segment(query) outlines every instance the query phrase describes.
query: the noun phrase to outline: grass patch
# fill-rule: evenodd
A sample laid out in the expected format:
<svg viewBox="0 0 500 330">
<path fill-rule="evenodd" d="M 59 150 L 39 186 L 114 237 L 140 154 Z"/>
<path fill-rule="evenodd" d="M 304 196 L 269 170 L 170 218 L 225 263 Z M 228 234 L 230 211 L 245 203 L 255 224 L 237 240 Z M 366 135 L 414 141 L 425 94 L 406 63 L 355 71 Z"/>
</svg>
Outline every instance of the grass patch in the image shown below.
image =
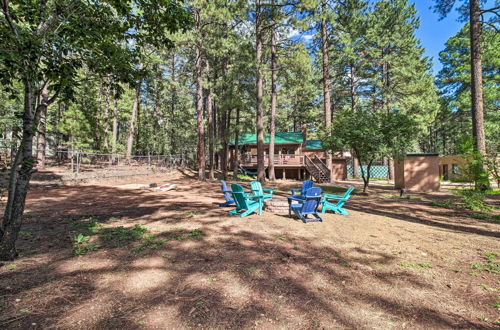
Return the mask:
<svg viewBox="0 0 500 330">
<path fill-rule="evenodd" d="M 13 264 L 9 265 L 8 266 L 7 264 L 6 269 L 11 270 L 18 268 L 17 267 L 17 265 Z"/>
<path fill-rule="evenodd" d="M 74 255 L 80 256 L 86 254 L 87 252 L 94 251 L 98 250 L 101 246 L 98 244 L 91 244 L 89 245 L 83 246 L 75 248 L 74 253 L 76 254 Z"/>
<path fill-rule="evenodd" d="M 413 264 L 411 263 L 400 263 L 399 265 L 403 267 L 415 269 L 426 268 L 432 268 L 432 266 L 430 264 L 426 263 Z"/>
<path fill-rule="evenodd" d="M 343 195 L 346 191 L 347 189 L 342 187 L 330 186 L 321 186 L 322 189 L 324 193 L 330 193 L 341 194 Z"/>
<path fill-rule="evenodd" d="M 472 263 L 471 268 L 477 270 L 483 270 L 492 273 L 496 274 L 500 274 L 500 263 L 497 261 L 498 257 L 498 253 L 490 252 L 483 252 L 486 263 L 473 264 Z"/>
<path fill-rule="evenodd" d="M 431 206 L 444 208 L 449 209 L 453 208 L 452 207 L 452 200 L 448 199 L 444 201 L 432 201 L 430 204 Z"/>
<path fill-rule="evenodd" d="M 239 181 L 251 181 L 255 180 L 255 177 L 243 174 L 244 173 L 238 173 L 237 177 Z M 233 172 L 232 171 L 227 173 L 230 178 L 233 178 Z"/>
<path fill-rule="evenodd" d="M 431 268 L 433 267 L 429 264 L 427 263 L 420 263 L 417 265 L 423 268 Z"/>
<path fill-rule="evenodd" d="M 249 275 L 252 274 L 256 276 L 260 275 L 261 272 L 260 269 L 259 269 L 255 267 L 251 267 L 247 269 L 247 272 Z"/>
<path fill-rule="evenodd" d="M 147 230 L 147 227 L 137 224 L 132 228 L 126 228 L 122 226 L 110 228 L 105 228 L 100 232 L 100 236 L 103 241 L 108 243 L 114 247 L 118 247 L 126 245 L 139 238 L 143 238 Z"/>
<path fill-rule="evenodd" d="M 190 237 L 198 237 L 203 235 L 203 232 L 202 231 L 197 229 L 198 230 L 194 230 L 190 232 L 189 232 L 187 236 Z"/>
<path fill-rule="evenodd" d="M 78 219 L 70 219 L 68 220 L 72 221 L 71 226 L 75 229 L 81 231 L 86 234 L 89 235 L 94 235 L 98 233 L 102 227 L 102 224 L 96 220 L 96 219 L 91 216 L 87 218 L 89 219 L 84 219 L 84 221 L 82 221 Z"/>
<path fill-rule="evenodd" d="M 490 285 L 484 284 L 480 284 L 477 286 L 479 286 L 485 290 L 488 291 L 500 291 L 500 287 L 497 288 L 493 287 L 488 286 Z"/>
<path fill-rule="evenodd" d="M 31 238 L 33 237 L 33 233 L 31 232 L 25 231 L 21 231 L 20 233 L 19 231 L 19 236 L 23 238 Z"/>
<path fill-rule="evenodd" d="M 140 244 L 131 248 L 130 251 L 133 253 L 138 253 L 148 249 L 152 250 L 157 249 L 162 245 L 167 242 L 173 239 L 174 238 L 165 238 L 157 240 L 151 237 L 149 237 L 144 240 L 140 242 Z"/>
<path fill-rule="evenodd" d="M 417 265 L 416 264 L 406 263 L 400 263 L 399 265 L 403 267 L 416 269 L 417 267 Z"/>
<path fill-rule="evenodd" d="M 191 231 L 185 236 L 179 235 L 173 236 L 159 239 L 155 236 L 150 235 L 145 237 L 138 245 L 131 248 L 130 252 L 134 254 L 147 250 L 154 250 L 160 248 L 164 244 L 170 241 L 175 240 L 183 240 L 187 238 L 192 238 L 199 237 L 203 235 L 202 231 L 198 229 Z"/>
<path fill-rule="evenodd" d="M 491 217 L 487 214 L 481 213 L 472 213 L 471 216 L 472 218 L 480 220 L 489 220 L 490 218 Z"/>
<path fill-rule="evenodd" d="M 283 241 L 287 241 L 288 239 L 287 237 L 280 235 L 274 235 L 272 236 L 278 240 Z"/>
</svg>

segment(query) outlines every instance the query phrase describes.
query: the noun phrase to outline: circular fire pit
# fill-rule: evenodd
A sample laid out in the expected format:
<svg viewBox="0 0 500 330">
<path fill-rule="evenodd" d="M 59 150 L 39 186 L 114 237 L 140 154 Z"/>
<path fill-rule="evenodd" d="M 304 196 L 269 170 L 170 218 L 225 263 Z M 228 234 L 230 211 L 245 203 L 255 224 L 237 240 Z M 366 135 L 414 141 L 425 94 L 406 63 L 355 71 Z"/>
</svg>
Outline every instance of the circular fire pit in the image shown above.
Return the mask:
<svg viewBox="0 0 500 330">
<path fill-rule="evenodd" d="M 273 200 L 265 200 L 264 203 L 264 210 L 269 212 L 276 213 L 280 213 L 284 214 L 284 213 L 288 214 L 289 205 L 287 200 L 275 199 L 271 199 Z"/>
</svg>

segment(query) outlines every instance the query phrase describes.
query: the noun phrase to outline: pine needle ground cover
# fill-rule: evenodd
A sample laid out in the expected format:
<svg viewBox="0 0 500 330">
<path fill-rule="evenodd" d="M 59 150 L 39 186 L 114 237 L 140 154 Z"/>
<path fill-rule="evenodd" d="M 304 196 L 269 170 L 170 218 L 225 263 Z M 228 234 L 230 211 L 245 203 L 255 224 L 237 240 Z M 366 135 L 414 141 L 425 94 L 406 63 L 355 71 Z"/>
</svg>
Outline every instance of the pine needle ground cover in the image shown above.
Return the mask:
<svg viewBox="0 0 500 330">
<path fill-rule="evenodd" d="M 32 327 L 65 329 L 80 328 L 282 328 L 493 328 L 499 325 L 500 284 L 499 280 L 500 224 L 495 221 L 499 205 L 498 195 L 487 196 L 486 201 L 494 210 L 488 217 L 472 216 L 479 213 L 460 206 L 460 197 L 450 191 L 433 194 L 412 194 L 409 199 L 400 199 L 395 190 L 374 186 L 370 195 L 354 194 L 348 204 L 349 216 L 326 214 L 323 223 L 304 223 L 288 217 L 265 212 L 263 216 L 252 215 L 243 219 L 226 215 L 229 209 L 216 206 L 222 199 L 218 182 L 201 183 L 193 179 L 194 173 L 187 172 L 117 181 L 90 182 L 76 186 L 47 185 L 42 178 L 36 178 L 28 197 L 28 211 L 19 242 L 20 259 L 0 265 L 0 328 L 25 328 Z M 131 183 L 145 185 L 152 182 L 170 182 L 178 184 L 178 189 L 166 192 L 132 188 Z M 276 198 L 285 198 L 290 189 L 300 186 L 299 182 L 279 181 L 265 186 L 275 189 Z M 345 187 L 335 186 L 324 190 L 342 191 Z M 241 182 L 247 190 L 249 182 Z"/>
</svg>

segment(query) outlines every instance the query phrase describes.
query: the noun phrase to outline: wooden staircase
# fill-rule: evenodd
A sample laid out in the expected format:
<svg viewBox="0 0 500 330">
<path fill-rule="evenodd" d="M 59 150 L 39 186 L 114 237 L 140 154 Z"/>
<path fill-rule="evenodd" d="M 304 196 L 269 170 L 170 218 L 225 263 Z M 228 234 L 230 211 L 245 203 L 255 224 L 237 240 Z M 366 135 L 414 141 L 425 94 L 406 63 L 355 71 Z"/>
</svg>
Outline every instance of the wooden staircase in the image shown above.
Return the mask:
<svg viewBox="0 0 500 330">
<path fill-rule="evenodd" d="M 314 179 L 319 183 L 326 183 L 330 182 L 331 172 L 328 168 L 324 162 L 315 155 L 312 160 L 306 154 L 304 157 L 304 163 L 307 169 Z"/>
</svg>

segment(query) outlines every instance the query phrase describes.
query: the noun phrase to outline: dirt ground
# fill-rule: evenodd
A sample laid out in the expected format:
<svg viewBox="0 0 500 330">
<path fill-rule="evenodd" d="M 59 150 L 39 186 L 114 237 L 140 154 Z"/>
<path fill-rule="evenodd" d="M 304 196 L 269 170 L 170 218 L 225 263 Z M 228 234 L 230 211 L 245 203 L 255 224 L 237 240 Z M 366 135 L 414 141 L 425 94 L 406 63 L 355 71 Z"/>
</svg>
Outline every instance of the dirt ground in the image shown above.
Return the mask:
<svg viewBox="0 0 500 330">
<path fill-rule="evenodd" d="M 137 177 L 124 181 L 90 183 L 66 187 L 35 179 L 27 201 L 26 217 L 18 244 L 21 257 L 13 262 L 0 265 L 0 328 L 109 329 L 113 328 L 208 329 L 244 328 L 279 329 L 353 328 L 357 329 L 390 328 L 424 329 L 453 328 L 500 329 L 500 274 L 495 272 L 500 251 L 500 223 L 493 221 L 473 219 L 467 211 L 441 208 L 431 202 L 449 199 L 452 193 L 411 194 L 410 199 L 400 199 L 396 191 L 386 187 L 374 188 L 371 196 L 360 194 L 359 188 L 346 205 L 350 215 L 324 214 L 324 221 L 305 224 L 288 216 L 269 213 L 242 218 L 227 216 L 231 208 L 217 207 L 222 198 L 218 181 L 201 183 L 193 179 L 193 173 L 185 172 L 152 177 Z M 291 188 L 298 188 L 301 182 L 283 181 L 265 185 L 276 189 L 275 196 L 284 200 Z M 139 187 L 152 182 L 179 184 L 176 190 L 166 191 L 146 190 Z M 496 197 L 491 203 L 500 206 L 500 200 Z"/>
</svg>

